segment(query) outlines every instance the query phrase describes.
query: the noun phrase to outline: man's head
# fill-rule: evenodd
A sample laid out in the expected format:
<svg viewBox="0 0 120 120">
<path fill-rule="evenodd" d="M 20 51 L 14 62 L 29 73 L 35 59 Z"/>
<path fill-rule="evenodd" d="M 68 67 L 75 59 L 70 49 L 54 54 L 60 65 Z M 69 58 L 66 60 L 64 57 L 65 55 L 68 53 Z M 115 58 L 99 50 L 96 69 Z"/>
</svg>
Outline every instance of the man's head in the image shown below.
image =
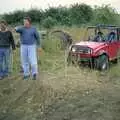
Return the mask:
<svg viewBox="0 0 120 120">
<path fill-rule="evenodd" d="M 29 17 L 24 17 L 24 26 L 29 28 L 31 25 L 31 18 Z"/>
<path fill-rule="evenodd" d="M 1 21 L 0 22 L 0 27 L 1 31 L 5 31 L 7 28 L 7 22 L 3 20 Z"/>
<path fill-rule="evenodd" d="M 98 35 L 102 36 L 104 34 L 100 31 L 99 30 Z"/>
</svg>

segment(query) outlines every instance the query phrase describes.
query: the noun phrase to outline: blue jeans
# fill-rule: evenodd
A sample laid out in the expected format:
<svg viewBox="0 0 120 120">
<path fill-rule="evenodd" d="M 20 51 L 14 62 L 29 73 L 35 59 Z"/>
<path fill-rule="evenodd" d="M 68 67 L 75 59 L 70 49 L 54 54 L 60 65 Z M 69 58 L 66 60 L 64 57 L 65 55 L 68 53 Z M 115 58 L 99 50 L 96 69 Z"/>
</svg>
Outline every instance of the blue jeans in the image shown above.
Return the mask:
<svg viewBox="0 0 120 120">
<path fill-rule="evenodd" d="M 29 76 L 30 74 L 30 66 L 31 68 L 32 75 L 39 73 L 38 72 L 37 57 L 36 49 L 36 45 L 21 45 L 21 61 L 24 74 L 24 76 Z"/>
<path fill-rule="evenodd" d="M 0 77 L 3 77 L 9 74 L 9 67 L 10 63 L 9 65 L 10 61 L 10 48 L 0 48 Z"/>
</svg>

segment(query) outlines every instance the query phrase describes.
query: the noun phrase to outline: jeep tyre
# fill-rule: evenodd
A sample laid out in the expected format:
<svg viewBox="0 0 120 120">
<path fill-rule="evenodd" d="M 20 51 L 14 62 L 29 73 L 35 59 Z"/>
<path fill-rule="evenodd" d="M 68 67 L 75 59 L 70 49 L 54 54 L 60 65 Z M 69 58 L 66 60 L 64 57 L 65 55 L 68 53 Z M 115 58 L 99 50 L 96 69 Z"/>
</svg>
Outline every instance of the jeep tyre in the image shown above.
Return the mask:
<svg viewBox="0 0 120 120">
<path fill-rule="evenodd" d="M 106 55 L 102 55 L 97 58 L 95 58 L 94 63 L 95 68 L 101 71 L 107 70 L 109 67 L 109 63 L 108 56 Z"/>
</svg>

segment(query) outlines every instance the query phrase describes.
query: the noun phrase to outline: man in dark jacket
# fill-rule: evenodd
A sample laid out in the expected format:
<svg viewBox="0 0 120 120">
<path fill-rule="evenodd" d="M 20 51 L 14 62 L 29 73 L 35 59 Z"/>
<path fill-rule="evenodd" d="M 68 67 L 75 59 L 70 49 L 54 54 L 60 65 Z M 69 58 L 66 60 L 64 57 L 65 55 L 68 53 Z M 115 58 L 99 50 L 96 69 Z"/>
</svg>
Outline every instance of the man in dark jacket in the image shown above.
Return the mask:
<svg viewBox="0 0 120 120">
<path fill-rule="evenodd" d="M 9 67 L 10 63 L 9 65 L 10 59 L 10 50 L 11 46 L 14 51 L 15 47 L 15 44 L 13 36 L 11 32 L 7 30 L 7 23 L 5 21 L 1 21 L 0 24 L 0 79 L 1 81 L 4 77 L 8 76 L 9 72 Z"/>
</svg>

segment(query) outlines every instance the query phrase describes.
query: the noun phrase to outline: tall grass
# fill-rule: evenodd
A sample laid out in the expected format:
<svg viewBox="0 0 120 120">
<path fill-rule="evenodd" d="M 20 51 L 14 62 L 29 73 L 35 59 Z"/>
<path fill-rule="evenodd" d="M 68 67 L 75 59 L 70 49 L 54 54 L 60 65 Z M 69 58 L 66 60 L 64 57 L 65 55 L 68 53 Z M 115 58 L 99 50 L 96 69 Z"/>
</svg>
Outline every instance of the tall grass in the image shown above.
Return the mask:
<svg viewBox="0 0 120 120">
<path fill-rule="evenodd" d="M 43 40 L 42 41 L 42 47 L 43 49 L 41 53 L 38 53 L 38 57 L 39 65 L 40 70 L 44 71 L 57 72 L 57 71 L 65 69 L 65 64 L 67 64 L 65 60 L 67 56 L 65 56 L 65 51 L 61 49 L 61 43 L 59 38 L 53 35 L 49 34 L 47 38 Z M 61 26 L 57 27 L 54 27 L 51 31 L 57 30 L 61 30 L 66 31 L 72 36 L 74 42 L 77 42 L 81 40 L 84 40 L 85 34 L 86 29 L 85 28 L 81 28 L 73 26 L 74 27 L 68 27 Z M 20 71 L 20 64 L 21 66 L 20 59 L 20 51 L 18 48 L 13 54 L 13 71 L 16 73 L 19 69 Z M 112 76 L 110 77 L 118 76 L 118 77 L 120 76 L 119 72 L 120 66 L 119 63 L 116 67 L 116 65 L 112 65 L 110 68 L 109 72 L 107 72 L 106 76 Z M 19 35 L 18 34 L 14 34 L 16 42 L 17 43 L 19 39 Z"/>
</svg>

